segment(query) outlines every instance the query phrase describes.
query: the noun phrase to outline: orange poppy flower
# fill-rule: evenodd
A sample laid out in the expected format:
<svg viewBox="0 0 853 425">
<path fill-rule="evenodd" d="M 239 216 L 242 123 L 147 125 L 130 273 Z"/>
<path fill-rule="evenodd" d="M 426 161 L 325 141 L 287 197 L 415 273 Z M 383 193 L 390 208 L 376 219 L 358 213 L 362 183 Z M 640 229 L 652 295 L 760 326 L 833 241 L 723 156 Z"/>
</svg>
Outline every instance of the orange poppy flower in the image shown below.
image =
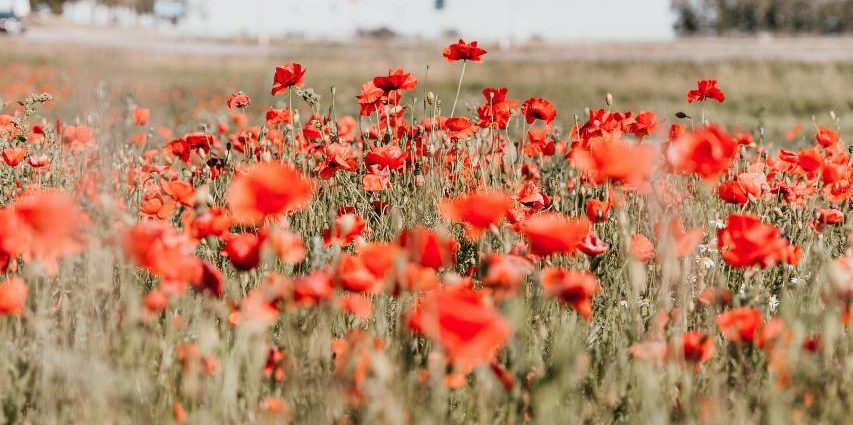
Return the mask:
<svg viewBox="0 0 853 425">
<path fill-rule="evenodd" d="M 488 365 L 510 337 L 511 329 L 509 325 L 500 315 L 495 307 L 487 303 L 482 294 L 462 285 L 437 289 L 429 292 L 421 298 L 418 304 L 407 316 L 407 322 L 410 329 L 435 341 L 441 346 L 451 363 L 466 372 L 480 365 Z"/>
<path fill-rule="evenodd" d="M 638 261 L 645 263 L 651 262 L 655 257 L 655 250 L 654 246 L 648 238 L 640 234 L 635 234 L 631 236 L 630 250 L 631 256 Z"/>
<path fill-rule="evenodd" d="M 477 240 L 481 234 L 492 226 L 497 226 L 503 221 L 506 214 L 514 204 L 511 196 L 500 192 L 488 191 L 484 192 L 474 193 L 451 199 L 446 199 L 442 201 L 439 207 L 442 214 L 451 221 L 464 223 L 467 234 L 471 239 Z"/>
<path fill-rule="evenodd" d="M 36 260 L 44 265 L 50 275 L 59 271 L 57 262 L 61 257 L 82 252 L 84 245 L 83 225 L 85 217 L 74 199 L 68 194 L 52 190 L 39 190 L 24 193 L 9 207 L 0 211 L 0 247 L 4 252 L 24 257 L 25 261 Z"/>
<path fill-rule="evenodd" d="M 0 316 L 5 315 L 16 315 L 20 316 L 23 312 L 28 293 L 28 287 L 23 280 L 17 277 L 11 277 L 0 284 Z"/>
<path fill-rule="evenodd" d="M 289 166 L 277 163 L 259 163 L 245 173 L 237 176 L 232 182 L 228 190 L 227 198 L 233 217 L 238 223 L 249 224 L 258 224 L 269 217 L 301 209 L 310 201 L 313 190 L 312 184 L 296 170 Z"/>
<path fill-rule="evenodd" d="M 540 277 L 542 285 L 546 292 L 552 296 L 556 297 L 564 303 L 572 306 L 580 316 L 589 322 L 592 318 L 592 298 L 599 292 L 600 288 L 596 276 L 589 272 L 585 271 L 576 271 L 553 267 L 546 267 L 541 272 Z"/>
<path fill-rule="evenodd" d="M 150 114 L 150 110 L 145 108 L 136 108 L 132 113 L 132 117 L 133 121 L 136 126 L 145 126 L 149 120 Z"/>
<path fill-rule="evenodd" d="M 297 63 L 291 63 L 276 68 L 271 93 L 274 96 L 286 92 L 289 87 L 296 86 L 301 87 L 303 84 L 303 79 L 307 70 Z"/>
<path fill-rule="evenodd" d="M 547 212 L 532 216 L 523 224 L 522 233 L 531 245 L 531 252 L 536 255 L 545 256 L 553 254 L 565 254 L 572 255 L 576 252 L 578 244 L 590 231 L 589 222 L 585 219 L 567 217 L 557 213 Z"/>
</svg>

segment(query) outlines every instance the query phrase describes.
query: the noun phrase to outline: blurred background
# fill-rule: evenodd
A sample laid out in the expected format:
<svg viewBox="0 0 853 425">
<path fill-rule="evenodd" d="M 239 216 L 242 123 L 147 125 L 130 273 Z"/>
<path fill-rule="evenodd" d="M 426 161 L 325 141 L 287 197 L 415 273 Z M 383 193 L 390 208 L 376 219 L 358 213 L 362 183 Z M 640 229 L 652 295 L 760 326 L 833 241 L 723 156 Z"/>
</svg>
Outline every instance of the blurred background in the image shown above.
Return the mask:
<svg viewBox="0 0 853 425">
<path fill-rule="evenodd" d="M 393 67 L 406 67 L 441 97 L 453 96 L 459 68 L 442 60 L 441 48 L 453 39 L 480 40 L 489 52 L 483 64 L 470 68 L 466 78 L 463 106 L 475 106 L 482 87 L 506 85 L 513 97 L 545 96 L 557 103 L 563 119 L 584 114 L 585 107 L 601 107 L 606 92 L 614 93 L 617 109 L 653 109 L 667 117 L 686 106 L 684 95 L 697 79 L 716 78 L 730 99 L 709 114 L 714 119 L 746 130 L 764 126 L 772 137 L 788 138 L 797 127 L 808 129 L 815 122 L 827 124 L 833 111 L 843 129 L 852 129 L 853 41 L 853 0 L 274 0 L 0 0 L 0 55 L 0 98 L 10 100 L 33 90 L 49 88 L 69 101 L 57 104 L 60 113 L 76 114 L 128 95 L 140 104 L 165 103 L 169 117 L 191 114 L 207 108 L 219 108 L 225 96 L 240 88 L 266 106 L 276 101 L 267 97 L 274 65 L 296 61 L 309 68 L 307 83 L 328 99 L 332 85 L 336 87 L 338 109 L 353 110 L 353 97 L 361 83 Z"/>
</svg>

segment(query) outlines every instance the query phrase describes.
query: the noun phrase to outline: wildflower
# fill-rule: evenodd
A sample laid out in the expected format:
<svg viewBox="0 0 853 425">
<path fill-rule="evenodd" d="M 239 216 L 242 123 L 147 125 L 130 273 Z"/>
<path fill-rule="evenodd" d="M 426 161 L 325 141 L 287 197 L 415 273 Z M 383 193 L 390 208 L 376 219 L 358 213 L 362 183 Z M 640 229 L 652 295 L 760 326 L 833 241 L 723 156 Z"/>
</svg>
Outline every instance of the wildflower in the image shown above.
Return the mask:
<svg viewBox="0 0 853 425">
<path fill-rule="evenodd" d="M 498 129 L 506 129 L 508 122 L 513 111 L 518 108 L 519 102 L 517 99 L 507 99 L 507 88 L 502 87 L 498 88 L 485 88 L 482 93 L 485 99 L 484 103 L 478 106 L 477 112 L 479 119 L 478 125 L 483 128 L 492 126 Z"/>
<path fill-rule="evenodd" d="M 39 190 L 24 193 L 10 206 L 0 211 L 0 251 L 23 257 L 27 261 L 34 260 L 38 261 L 47 268 L 47 272 L 52 275 L 58 272 L 58 260 L 65 256 L 82 252 L 84 245 L 84 236 L 82 231 L 85 217 L 74 199 L 68 194 L 52 190 Z"/>
<path fill-rule="evenodd" d="M 472 239 L 478 239 L 482 232 L 501 223 L 507 213 L 513 205 L 512 197 L 504 193 L 487 191 L 474 193 L 451 199 L 447 199 L 441 202 L 439 209 L 445 217 L 455 222 L 460 222 L 465 225 L 468 236 Z"/>
<path fill-rule="evenodd" d="M 27 154 L 27 149 L 18 147 L 19 148 L 9 148 L 3 149 L 2 154 L 3 159 L 5 163 L 11 167 L 15 167 L 22 161 L 23 161 Z"/>
<path fill-rule="evenodd" d="M 689 103 L 698 102 L 703 102 L 708 99 L 712 99 L 722 104 L 725 100 L 725 95 L 717 86 L 717 80 L 702 80 L 698 82 L 698 88 L 695 90 L 690 90 L 687 95 L 687 99 Z"/>
<path fill-rule="evenodd" d="M 726 339 L 733 342 L 752 344 L 756 339 L 763 324 L 763 319 L 759 311 L 751 307 L 741 307 L 735 309 L 729 310 L 718 315 L 716 319 L 717 324 Z"/>
<path fill-rule="evenodd" d="M 313 191 L 312 184 L 297 171 L 289 166 L 277 163 L 264 163 L 256 165 L 245 173 L 237 176 L 232 182 L 228 190 L 228 203 L 235 221 L 247 224 L 257 224 L 269 217 L 301 209 L 310 201 Z"/>
<path fill-rule="evenodd" d="M 689 362 L 698 363 L 706 361 L 712 357 L 714 350 L 714 342 L 713 338 L 699 331 L 691 331 L 684 334 L 681 339 L 682 352 L 685 360 Z"/>
<path fill-rule="evenodd" d="M 15 277 L 11 277 L 0 284 L 0 316 L 5 315 L 16 315 L 20 316 L 23 312 L 28 293 L 28 288 L 21 278 Z"/>
<path fill-rule="evenodd" d="M 532 216 L 523 224 L 522 233 L 530 243 L 532 253 L 543 256 L 554 254 L 566 254 L 571 255 L 576 252 L 578 243 L 589 233 L 589 222 L 584 219 L 571 218 L 555 213 L 548 212 Z"/>
<path fill-rule="evenodd" d="M 532 124 L 535 120 L 540 120 L 550 125 L 554 120 L 556 118 L 557 112 L 552 103 L 545 99 L 539 98 L 529 98 L 521 105 L 521 112 L 525 117 L 527 123 Z"/>
<path fill-rule="evenodd" d="M 655 256 L 655 249 L 649 239 L 640 234 L 635 234 L 631 236 L 630 251 L 633 258 L 643 263 L 647 263 L 653 260 Z"/>
<path fill-rule="evenodd" d="M 718 230 L 717 244 L 723 258 L 726 262 L 735 267 L 741 267 L 758 266 L 762 268 L 768 267 L 780 262 L 795 263 L 798 256 L 796 248 L 790 246 L 786 240 L 781 237 L 779 229 L 771 225 L 763 224 L 757 216 L 750 214 L 732 214 L 727 218 L 725 228 Z"/>
<path fill-rule="evenodd" d="M 261 248 L 264 241 L 264 236 L 253 233 L 240 233 L 229 235 L 224 238 L 225 244 L 221 252 L 228 257 L 235 268 L 241 271 L 248 271 L 253 269 L 259 265 Z"/>
<path fill-rule="evenodd" d="M 378 76 L 373 79 L 373 84 L 380 89 L 386 94 L 393 91 L 408 91 L 413 89 L 417 86 L 418 82 L 410 73 L 406 73 L 403 69 L 399 69 L 395 70 L 389 70 L 387 76 Z"/>
<path fill-rule="evenodd" d="M 487 53 L 487 51 L 478 47 L 478 41 L 473 41 L 467 44 L 461 39 L 456 43 L 450 44 L 444 49 L 443 56 L 449 61 L 457 61 L 459 60 L 475 62 L 482 62 L 481 57 Z"/>
<path fill-rule="evenodd" d="M 132 113 L 132 118 L 135 125 L 141 127 L 146 125 L 149 119 L 150 115 L 150 110 L 145 108 L 136 108 Z"/>
<path fill-rule="evenodd" d="M 276 68 L 271 93 L 274 96 L 286 92 L 288 88 L 295 86 L 299 87 L 303 87 L 303 80 L 306 70 L 299 64 L 295 63 L 291 63 Z"/>
<path fill-rule="evenodd" d="M 739 144 L 718 126 L 710 125 L 699 130 L 686 133 L 671 143 L 666 151 L 666 158 L 673 170 L 680 173 L 689 173 L 696 174 L 706 180 L 713 180 L 720 174 L 728 170 L 737 155 Z"/>
<path fill-rule="evenodd" d="M 564 303 L 571 305 L 577 312 L 582 317 L 589 322 L 592 318 L 592 299 L 600 290 L 597 279 L 594 274 L 584 271 L 576 271 L 552 267 L 548 267 L 543 269 L 540 276 L 542 285 L 547 293 L 558 298 Z"/>
<path fill-rule="evenodd" d="M 512 329 L 492 305 L 488 304 L 482 294 L 462 286 L 437 289 L 429 292 L 422 297 L 417 305 L 407 316 L 407 322 L 410 329 L 435 341 L 442 347 L 449 361 L 465 372 L 481 365 L 488 365 L 509 338 Z"/>
<path fill-rule="evenodd" d="M 589 143 L 587 147 L 579 147 L 571 151 L 571 160 L 573 165 L 583 172 L 587 173 L 592 181 L 597 184 L 601 184 L 607 181 L 629 184 L 638 184 L 646 181 L 651 174 L 655 151 L 650 147 L 616 139 L 598 139 Z"/>
<path fill-rule="evenodd" d="M 606 252 L 609 247 L 607 243 L 603 241 L 596 236 L 591 234 L 589 234 L 582 239 L 578 244 L 578 249 L 585 254 L 591 256 L 596 256 L 601 255 Z"/>
<path fill-rule="evenodd" d="M 239 91 L 232 94 L 226 102 L 226 106 L 230 109 L 240 108 L 241 109 L 246 108 L 251 104 L 251 99 L 245 92 Z"/>
</svg>

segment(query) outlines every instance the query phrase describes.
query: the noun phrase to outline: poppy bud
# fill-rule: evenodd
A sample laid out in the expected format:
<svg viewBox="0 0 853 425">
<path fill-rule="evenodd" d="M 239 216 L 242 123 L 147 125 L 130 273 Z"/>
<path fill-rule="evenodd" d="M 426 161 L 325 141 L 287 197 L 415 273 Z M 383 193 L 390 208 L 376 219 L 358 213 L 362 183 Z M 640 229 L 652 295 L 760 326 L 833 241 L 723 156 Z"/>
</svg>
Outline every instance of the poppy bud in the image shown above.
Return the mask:
<svg viewBox="0 0 853 425">
<path fill-rule="evenodd" d="M 606 92 L 605 100 L 608 107 L 612 106 L 613 102 L 613 97 L 612 93 L 608 92 L 607 94 Z"/>
</svg>

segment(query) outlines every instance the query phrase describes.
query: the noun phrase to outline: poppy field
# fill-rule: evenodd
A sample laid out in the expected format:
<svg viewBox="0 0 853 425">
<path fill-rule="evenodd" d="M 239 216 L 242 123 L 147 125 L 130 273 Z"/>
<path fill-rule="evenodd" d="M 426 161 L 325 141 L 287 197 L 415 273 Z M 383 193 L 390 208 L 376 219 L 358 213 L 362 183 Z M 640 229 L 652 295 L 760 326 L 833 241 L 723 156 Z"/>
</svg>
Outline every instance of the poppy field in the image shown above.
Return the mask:
<svg viewBox="0 0 853 425">
<path fill-rule="evenodd" d="M 264 71 L 263 86 L 169 89 L 151 83 L 131 93 L 99 83 L 85 96 L 58 77 L 62 68 L 32 61 L 0 66 L 0 182 L 0 424 L 82 423 L 273 424 L 525 424 L 584 423 L 843 424 L 853 409 L 853 257 L 849 216 L 853 183 L 847 117 L 839 115 L 851 102 L 779 128 L 773 119 L 726 111 L 751 101 L 717 76 L 702 73 L 666 83 L 676 106 L 672 111 L 622 107 L 618 89 L 579 110 L 568 110 L 544 88 L 531 93 L 477 75 L 490 66 L 490 47 L 461 39 L 433 52 L 432 68 L 383 67 L 348 92 L 315 75 L 311 60 L 284 60 Z M 452 83 L 432 88 L 429 72 L 454 75 Z"/>
</svg>

